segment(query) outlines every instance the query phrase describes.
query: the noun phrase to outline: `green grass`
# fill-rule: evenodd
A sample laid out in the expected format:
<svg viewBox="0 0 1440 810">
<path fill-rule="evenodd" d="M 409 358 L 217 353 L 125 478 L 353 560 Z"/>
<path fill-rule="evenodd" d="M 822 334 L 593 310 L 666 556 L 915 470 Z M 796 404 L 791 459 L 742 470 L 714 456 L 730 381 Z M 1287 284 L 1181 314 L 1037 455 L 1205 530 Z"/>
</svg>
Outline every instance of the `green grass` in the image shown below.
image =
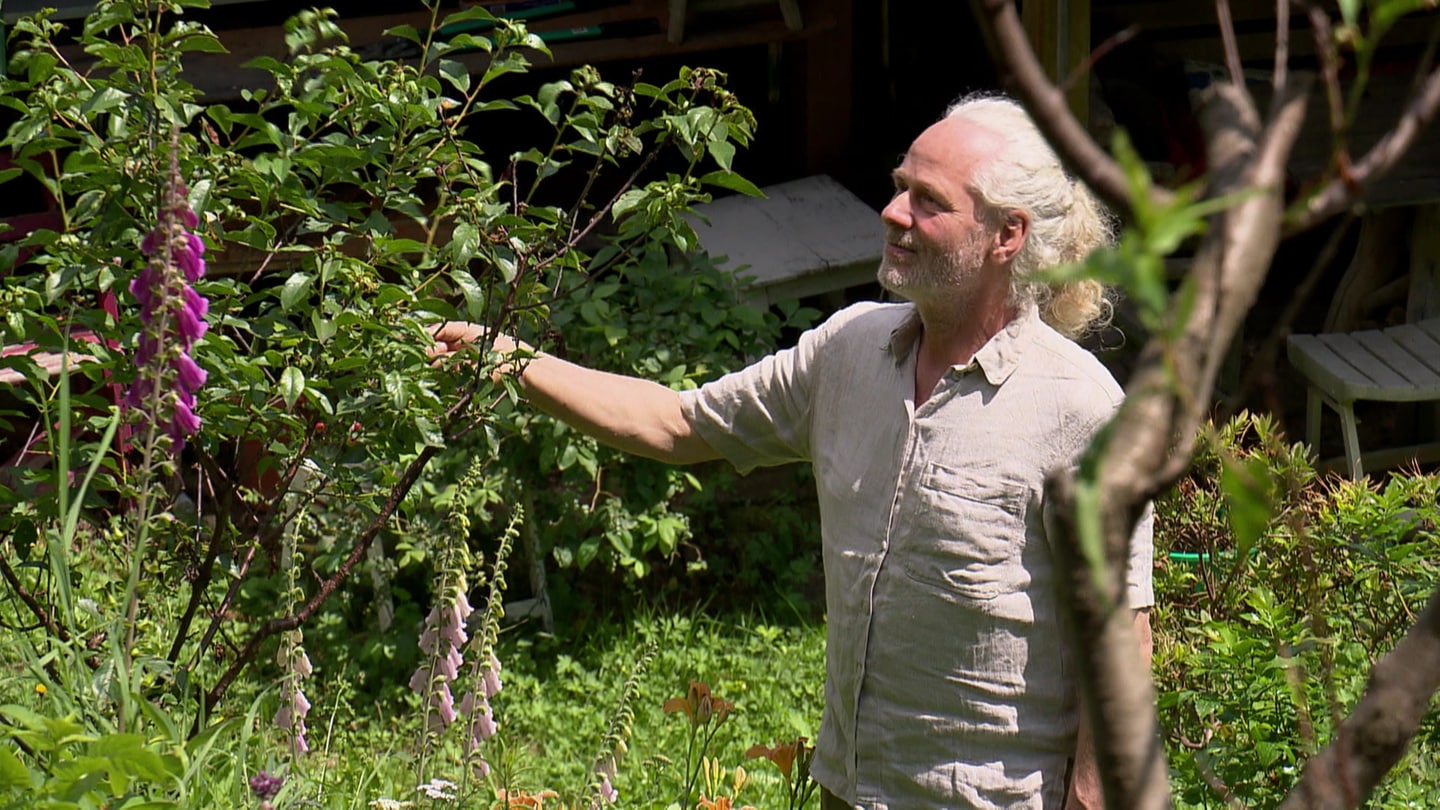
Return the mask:
<svg viewBox="0 0 1440 810">
<path fill-rule="evenodd" d="M 719 728 L 707 753 L 725 773 L 722 782 L 706 789 L 703 779 L 692 795 L 732 794 L 736 765 L 749 777 L 735 799 L 765 810 L 787 807 L 782 778 L 768 761 L 744 759 L 749 746 L 816 736 L 822 706 L 824 674 L 824 625 L 780 624 L 750 616 L 671 615 L 647 611 L 636 617 L 593 621 L 579 638 L 547 636 L 524 627 L 503 633 L 496 651 L 502 663 L 503 689 L 492 702 L 501 728 L 483 750 L 496 784 L 526 791 L 555 790 L 572 802 L 584 793 L 603 738 L 621 704 L 626 682 L 648 652 L 647 664 L 636 679 L 627 751 L 613 781 L 624 807 L 665 808 L 680 796 L 689 727 L 687 716 L 662 712 L 665 699 L 684 696 L 692 679 L 708 683 L 715 696 L 734 702 L 735 710 Z M 378 798 L 415 801 L 422 770 L 416 750 L 421 728 L 418 698 L 387 689 L 388 700 L 359 702 L 345 674 L 316 672 L 318 683 L 306 691 L 315 705 L 309 717 L 313 753 L 293 766 L 294 779 L 280 798 L 332 808 L 364 808 Z M 425 763 L 423 779 L 442 778 L 468 789 L 454 733 L 443 750 Z M 274 702 L 273 692 L 260 713 L 263 727 Z M 410 672 L 396 672 L 393 679 L 402 684 Z"/>
</svg>

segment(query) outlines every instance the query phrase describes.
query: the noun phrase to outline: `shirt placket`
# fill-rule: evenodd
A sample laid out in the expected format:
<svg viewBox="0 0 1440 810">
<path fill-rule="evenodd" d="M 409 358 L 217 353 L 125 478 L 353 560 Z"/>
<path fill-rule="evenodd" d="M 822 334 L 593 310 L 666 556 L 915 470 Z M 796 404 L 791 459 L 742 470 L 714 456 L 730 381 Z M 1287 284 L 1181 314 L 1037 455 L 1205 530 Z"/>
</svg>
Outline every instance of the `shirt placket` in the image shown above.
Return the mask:
<svg viewBox="0 0 1440 810">
<path fill-rule="evenodd" d="M 854 736 L 850 744 L 852 785 L 862 784 L 858 763 L 862 761 L 876 762 L 875 754 L 863 756 L 860 749 L 864 739 L 859 733 L 861 701 L 864 687 L 876 598 L 876 588 L 883 580 L 881 573 L 889 561 L 895 539 L 907 530 L 905 523 L 905 509 L 918 491 L 928 457 L 923 439 L 923 420 L 940 405 L 949 389 L 961 375 L 951 371 L 941 382 L 926 403 L 917 410 L 911 397 L 905 399 L 907 419 L 904 457 L 895 478 L 881 551 L 870 586 L 867 603 L 861 652 L 856 662 L 853 701 L 854 713 L 850 724 Z"/>
</svg>

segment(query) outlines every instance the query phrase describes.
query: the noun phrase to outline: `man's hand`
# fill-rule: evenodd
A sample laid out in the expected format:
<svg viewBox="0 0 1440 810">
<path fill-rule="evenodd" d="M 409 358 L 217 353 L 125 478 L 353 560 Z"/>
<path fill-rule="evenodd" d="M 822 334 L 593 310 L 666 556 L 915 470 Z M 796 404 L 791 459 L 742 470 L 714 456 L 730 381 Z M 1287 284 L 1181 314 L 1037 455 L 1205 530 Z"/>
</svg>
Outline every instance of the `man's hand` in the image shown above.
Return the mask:
<svg viewBox="0 0 1440 810">
<path fill-rule="evenodd" d="M 437 363 L 473 347 L 481 347 L 488 338 L 490 342 L 490 350 L 501 355 L 506 359 L 491 372 L 496 377 L 517 371 L 517 364 L 510 360 L 517 355 L 524 359 L 538 355 L 529 345 L 510 336 L 492 330 L 486 326 L 464 321 L 446 321 L 429 327 L 431 336 L 435 342 L 427 349 L 427 355 Z"/>
<path fill-rule="evenodd" d="M 1066 810 L 1099 810 L 1105 806 L 1088 712 L 1082 702 L 1076 753 L 1069 792 L 1064 806 Z M 1148 669 L 1153 656 L 1153 639 L 1149 616 L 1149 608 L 1142 608 L 1135 611 L 1134 626 L 1139 646 L 1138 652 Z"/>
</svg>

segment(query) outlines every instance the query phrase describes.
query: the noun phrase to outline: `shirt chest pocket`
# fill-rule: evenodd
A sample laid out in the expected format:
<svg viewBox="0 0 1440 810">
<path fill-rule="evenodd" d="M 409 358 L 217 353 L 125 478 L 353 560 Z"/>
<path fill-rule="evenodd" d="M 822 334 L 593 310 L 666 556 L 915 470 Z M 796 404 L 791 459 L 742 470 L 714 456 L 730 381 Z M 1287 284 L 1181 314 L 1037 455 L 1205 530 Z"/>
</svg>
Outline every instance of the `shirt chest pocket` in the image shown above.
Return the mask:
<svg viewBox="0 0 1440 810">
<path fill-rule="evenodd" d="M 941 598 L 989 599 L 1024 588 L 1028 579 L 1017 563 L 1025 541 L 1026 486 L 995 469 L 972 471 L 932 463 L 921 481 L 906 547 L 904 570 L 911 579 L 933 587 Z"/>
</svg>

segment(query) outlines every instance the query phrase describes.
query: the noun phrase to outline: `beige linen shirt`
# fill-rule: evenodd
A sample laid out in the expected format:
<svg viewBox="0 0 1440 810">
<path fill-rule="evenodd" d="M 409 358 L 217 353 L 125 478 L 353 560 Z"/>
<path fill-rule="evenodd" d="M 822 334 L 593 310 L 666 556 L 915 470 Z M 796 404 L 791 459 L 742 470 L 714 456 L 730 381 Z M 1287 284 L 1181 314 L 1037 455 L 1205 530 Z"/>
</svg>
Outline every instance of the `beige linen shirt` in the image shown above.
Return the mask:
<svg viewBox="0 0 1440 810">
<path fill-rule="evenodd" d="M 798 345 L 682 396 L 686 415 L 699 434 L 740 470 L 802 460 L 813 462 L 820 506 L 828 614 L 825 705 L 812 772 L 819 783 L 850 804 L 870 808 L 1061 808 L 1078 721 L 1070 657 L 1057 612 L 1054 564 L 1043 521 L 1045 473 L 1073 461 L 1121 401 L 1122 391 L 1094 356 L 1043 323 L 1033 306 L 987 343 L 967 366 L 949 369 L 925 404 L 915 407 L 914 364 L 920 325 L 912 305 L 863 303 L 847 308 L 801 338 Z M 1148 516 L 1137 533 L 1129 574 L 1131 607 L 1151 605 L 1151 537 Z"/>
</svg>

